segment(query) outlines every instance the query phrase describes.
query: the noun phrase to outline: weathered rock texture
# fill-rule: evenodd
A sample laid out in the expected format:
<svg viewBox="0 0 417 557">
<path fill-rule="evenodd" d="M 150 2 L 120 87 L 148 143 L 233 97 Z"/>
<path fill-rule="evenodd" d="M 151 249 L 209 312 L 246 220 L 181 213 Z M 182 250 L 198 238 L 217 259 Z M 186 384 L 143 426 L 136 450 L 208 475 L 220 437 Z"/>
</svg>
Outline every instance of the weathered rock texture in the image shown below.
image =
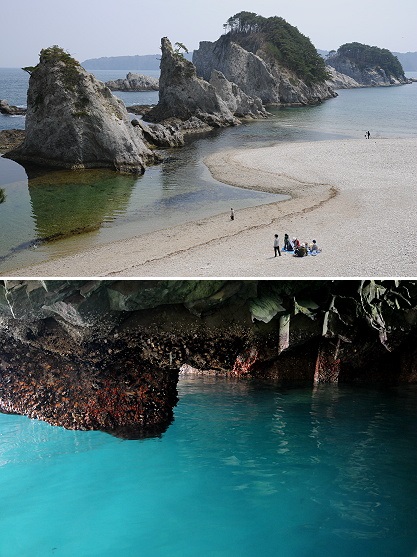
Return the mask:
<svg viewBox="0 0 417 557">
<path fill-rule="evenodd" d="M 13 105 L 9 105 L 9 103 L 5 100 L 0 100 L 0 112 L 1 114 L 12 115 L 25 115 L 26 113 L 26 108 L 18 107 Z"/>
<path fill-rule="evenodd" d="M 330 77 L 328 81 L 327 80 L 328 85 L 334 89 L 348 89 L 353 88 L 364 87 L 354 79 L 344 74 L 339 72 L 331 66 L 327 66 Z"/>
<path fill-rule="evenodd" d="M 161 71 L 159 83 L 160 84 L 158 105 L 147 114 L 147 119 L 152 122 L 159 122 L 173 118 L 185 121 L 193 117 L 198 119 L 204 124 L 214 127 L 233 125 L 239 123 L 222 99 L 217 94 L 215 88 L 206 81 L 197 77 L 194 65 L 180 54 L 174 51 L 169 40 L 165 37 L 161 41 L 162 58 L 160 67 Z"/>
<path fill-rule="evenodd" d="M 210 78 L 210 83 L 215 89 L 220 98 L 224 101 L 231 112 L 236 116 L 241 118 L 252 117 L 257 118 L 262 117 L 266 117 L 267 113 L 259 97 L 252 98 L 245 93 L 234 83 L 228 81 L 222 73 L 214 69 Z"/>
<path fill-rule="evenodd" d="M 10 129 L 12 130 L 0 130 L 0 152 L 7 151 L 15 148 L 22 144 L 24 140 L 25 136 L 25 132 L 22 130 Z"/>
<path fill-rule="evenodd" d="M 369 87 L 372 86 L 385 86 L 406 84 L 410 81 L 404 77 L 397 77 L 389 73 L 377 65 L 373 66 L 361 67 L 350 59 L 336 53 L 332 56 L 329 56 L 326 60 L 326 65 L 333 67 L 336 71 L 349 77 L 356 81 L 361 86 Z"/>
<path fill-rule="evenodd" d="M 151 145 L 155 145 L 162 148 L 180 147 L 184 145 L 184 134 L 178 125 L 167 123 L 164 127 L 162 124 L 146 123 L 142 120 L 134 119 L 132 121 L 132 125 L 140 127 L 144 137 Z"/>
<path fill-rule="evenodd" d="M 142 172 L 147 164 L 152 161 L 153 155 L 144 142 L 140 132 L 132 127 L 123 103 L 114 97 L 106 86 L 84 70 L 76 61 L 57 46 L 41 51 L 39 65 L 30 69 L 31 73 L 28 92 L 26 124 L 26 137 L 21 147 L 7 154 L 8 157 L 20 162 L 34 163 L 42 166 L 78 169 L 97 167 L 107 167 L 124 172 Z"/>
<path fill-rule="evenodd" d="M 394 385 L 403 382 L 417 382 L 417 285 L 415 281 L 335 281 L 190 281 L 176 280 L 146 281 L 56 281 L 3 281 L 0 288 L 0 410 L 8 412 L 17 412 L 69 428 L 102 429 L 128 435 L 146 435 L 165 428 L 172 418 L 172 409 L 176 402 L 176 379 L 181 367 L 240 376 L 273 379 L 287 385 L 331 382 L 368 383 Z"/>
<path fill-rule="evenodd" d="M 108 81 L 104 84 L 111 90 L 126 91 L 135 91 L 139 92 L 146 91 L 157 91 L 159 88 L 159 79 L 151 76 L 147 76 L 140 74 L 129 72 L 125 79 L 120 79 Z"/>
<path fill-rule="evenodd" d="M 208 81 L 213 70 L 217 70 L 223 73 L 226 79 L 234 83 L 250 97 L 259 97 L 264 104 L 313 104 L 332 97 L 337 96 L 329 85 L 324 82 L 309 86 L 298 78 L 294 73 L 277 62 L 266 56 L 265 52 L 260 47 L 255 53 L 247 50 L 232 40 L 229 35 L 224 35 L 214 42 L 200 42 L 199 47 L 193 54 L 193 62 L 196 66 L 197 74 Z"/>
</svg>

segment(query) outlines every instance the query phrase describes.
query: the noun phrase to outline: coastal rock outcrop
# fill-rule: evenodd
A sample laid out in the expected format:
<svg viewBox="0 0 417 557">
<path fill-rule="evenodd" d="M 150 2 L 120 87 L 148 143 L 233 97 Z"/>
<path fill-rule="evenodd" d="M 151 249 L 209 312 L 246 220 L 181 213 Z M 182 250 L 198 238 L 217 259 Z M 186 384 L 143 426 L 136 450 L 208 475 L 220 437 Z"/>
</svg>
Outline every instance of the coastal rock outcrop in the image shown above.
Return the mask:
<svg viewBox="0 0 417 557">
<path fill-rule="evenodd" d="M 124 79 L 111 80 L 104 83 L 110 90 L 121 91 L 134 91 L 138 92 L 149 91 L 155 91 L 159 90 L 159 79 L 154 77 L 135 73 L 129 72 Z"/>
<path fill-rule="evenodd" d="M 31 74 L 29 82 L 26 123 L 26 135 L 23 144 L 14 151 L 9 152 L 6 156 L 18 162 L 35 164 L 50 167 L 77 169 L 100 167 L 107 167 L 123 172 L 142 173 L 147 165 L 153 161 L 153 154 L 145 144 L 139 130 L 135 130 L 131 124 L 124 104 L 115 97 L 106 86 L 84 70 L 77 61 L 59 47 L 55 46 L 41 51 L 39 65 L 28 70 Z"/>
<path fill-rule="evenodd" d="M 371 87 L 372 86 L 381 86 L 398 85 L 406 83 L 407 81 L 400 80 L 389 74 L 383 69 L 379 67 L 370 67 L 360 68 L 357 64 L 346 58 L 335 56 L 327 59 L 327 63 L 341 74 L 348 76 L 361 86 Z"/>
<path fill-rule="evenodd" d="M 141 129 L 145 140 L 149 142 L 151 146 L 156 146 L 162 148 L 167 148 L 180 147 L 184 145 L 184 136 L 183 132 L 178 125 L 172 124 L 173 125 L 168 124 L 164 126 L 162 124 L 150 123 L 146 123 L 142 120 L 138 119 L 132 119 L 132 125 L 137 126 Z"/>
<path fill-rule="evenodd" d="M 348 89 L 353 88 L 364 87 L 354 79 L 345 74 L 339 72 L 334 68 L 332 66 L 328 66 L 329 78 L 327 81 L 328 85 L 334 89 Z"/>
<path fill-rule="evenodd" d="M 344 383 L 393 385 L 417 382 L 417 281 L 352 281 L 162 280 L 149 281 L 75 280 L 0 280 L 0 411 L 20 413 L 72 429 L 102 429 L 126 435 L 145 436 L 162 430 L 169 424 L 176 401 L 176 381 L 181 370 L 228 374 L 274 380 L 286 385 L 324 383 Z"/>
<path fill-rule="evenodd" d="M 218 94 L 226 104 L 230 111 L 237 117 L 242 118 L 251 117 L 255 118 L 266 117 L 267 113 L 259 97 L 250 97 L 245 93 L 234 83 L 228 81 L 222 73 L 214 69 L 210 78 L 210 83 L 215 89 Z"/>
<path fill-rule="evenodd" d="M 375 46 L 370 46 L 355 42 L 342 45 L 337 51 L 331 51 L 326 58 L 326 64 L 334 69 L 338 72 L 347 76 L 353 79 L 361 86 L 369 87 L 372 86 L 380 86 L 399 85 L 409 83 L 409 80 L 405 77 L 403 69 L 397 58 L 390 52 L 386 49 L 382 49 Z"/>
<path fill-rule="evenodd" d="M 174 51 L 168 38 L 164 37 L 161 41 L 162 58 L 160 67 L 161 71 L 160 77 L 159 102 L 146 116 L 147 120 L 154 122 L 161 122 L 171 119 L 177 119 L 181 121 L 186 121 L 193 117 L 198 119 L 204 128 L 205 124 L 211 127 L 220 127 L 239 124 L 239 122 L 233 115 L 224 102 L 216 92 L 215 88 L 206 81 L 197 77 L 194 65 L 181 54 Z"/>
<path fill-rule="evenodd" d="M 21 145 L 25 138 L 25 134 L 24 130 L 11 129 L 9 130 L 0 130 L 0 152 L 8 151 L 16 148 Z"/>
<path fill-rule="evenodd" d="M 9 104 L 7 100 L 0 100 L 0 112 L 1 114 L 10 115 L 25 115 L 27 111 L 26 112 L 26 108 L 19 107 L 12 105 Z"/>
<path fill-rule="evenodd" d="M 325 81 L 308 85 L 304 82 L 293 72 L 277 61 L 267 56 L 261 45 L 253 52 L 245 49 L 228 35 L 224 35 L 214 42 L 202 41 L 199 45 L 199 49 L 194 51 L 193 59 L 198 75 L 205 79 L 209 79 L 213 70 L 218 70 L 230 81 L 236 84 L 243 92 L 252 97 L 259 97 L 263 104 L 287 104 L 298 105 L 313 104 L 332 97 L 337 96 Z"/>
</svg>

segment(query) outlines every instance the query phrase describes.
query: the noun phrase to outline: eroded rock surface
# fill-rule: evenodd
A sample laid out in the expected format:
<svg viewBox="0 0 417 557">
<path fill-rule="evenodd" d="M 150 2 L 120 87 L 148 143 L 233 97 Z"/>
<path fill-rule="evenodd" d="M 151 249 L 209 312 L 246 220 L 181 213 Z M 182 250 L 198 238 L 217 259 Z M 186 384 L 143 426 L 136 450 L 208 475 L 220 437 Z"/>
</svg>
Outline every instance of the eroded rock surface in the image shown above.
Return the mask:
<svg viewBox="0 0 417 557">
<path fill-rule="evenodd" d="M 267 57 L 261 47 L 255 53 L 247 50 L 232 40 L 229 35 L 224 35 L 214 42 L 202 41 L 199 45 L 199 49 L 193 52 L 193 62 L 196 66 L 197 74 L 208 81 L 213 70 L 218 70 L 230 81 L 236 84 L 243 92 L 252 97 L 259 97 L 264 104 L 313 104 L 332 97 L 337 96 L 329 85 L 324 82 L 313 84 L 309 86 L 283 65 Z"/>
<path fill-rule="evenodd" d="M 139 131 L 132 127 L 124 104 L 114 96 L 106 86 L 84 70 L 78 62 L 58 47 L 52 47 L 41 51 L 39 64 L 31 70 L 28 93 L 25 140 L 21 146 L 7 154 L 9 158 L 24 163 L 32 163 L 44 166 L 76 169 L 106 167 L 123 172 L 142 173 L 146 165 L 154 160 L 152 153 L 146 145 Z"/>
<path fill-rule="evenodd" d="M 331 66 L 327 66 L 330 77 L 328 81 L 329 86 L 333 87 L 335 89 L 348 89 L 353 88 L 364 87 L 350 76 L 344 74 L 339 72 Z"/>
<path fill-rule="evenodd" d="M 25 115 L 26 113 L 26 108 L 18 107 L 13 105 L 9 105 L 8 101 L 6 100 L 0 100 L 0 112 L 1 114 L 12 115 Z"/>
<path fill-rule="evenodd" d="M 210 78 L 210 82 L 213 86 L 218 94 L 226 104 L 230 111 L 237 117 L 243 118 L 250 117 L 257 118 L 262 117 L 266 117 L 267 113 L 259 97 L 252 98 L 245 93 L 234 83 L 228 81 L 222 73 L 216 70 L 213 70 Z"/>
<path fill-rule="evenodd" d="M 106 82 L 105 84 L 110 90 L 127 91 L 136 91 L 140 92 L 147 91 L 157 91 L 159 88 L 159 79 L 154 77 L 135 73 L 129 72 L 124 79 L 111 80 Z"/>
<path fill-rule="evenodd" d="M 369 87 L 372 86 L 385 86 L 405 84 L 410 81 L 403 76 L 399 77 L 395 76 L 386 71 L 377 64 L 373 66 L 369 65 L 360 67 L 358 64 L 342 55 L 336 53 L 332 56 L 329 56 L 326 60 L 326 64 L 336 70 L 336 71 L 349 77 L 356 81 L 361 86 Z"/>
<path fill-rule="evenodd" d="M 219 127 L 238 124 L 238 122 L 221 98 L 217 94 L 215 88 L 205 80 L 197 77 L 194 65 L 180 54 L 174 51 L 168 38 L 164 37 L 161 41 L 162 58 L 160 67 L 161 71 L 159 82 L 159 103 L 147 115 L 147 119 L 152 122 L 161 122 L 172 118 L 185 121 L 193 117 L 197 118 L 204 124 L 214 127 Z"/>
<path fill-rule="evenodd" d="M 324 382 L 393 385 L 405 382 L 417 382 L 417 283 L 413 281 L 229 281 L 225 280 L 83 281 L 2 281 L 0 288 L 0 410 L 7 412 L 16 412 L 74 429 L 102 429 L 141 437 L 162 430 L 169 424 L 176 401 L 176 381 L 181 368 L 213 373 L 228 373 L 239 377 L 274 380 L 286 385 L 311 385 Z"/>
<path fill-rule="evenodd" d="M 0 152 L 7 151 L 11 149 L 15 148 L 22 144 L 24 140 L 25 136 L 25 132 L 22 130 L 13 129 L 9 130 L 0 130 Z"/>
</svg>

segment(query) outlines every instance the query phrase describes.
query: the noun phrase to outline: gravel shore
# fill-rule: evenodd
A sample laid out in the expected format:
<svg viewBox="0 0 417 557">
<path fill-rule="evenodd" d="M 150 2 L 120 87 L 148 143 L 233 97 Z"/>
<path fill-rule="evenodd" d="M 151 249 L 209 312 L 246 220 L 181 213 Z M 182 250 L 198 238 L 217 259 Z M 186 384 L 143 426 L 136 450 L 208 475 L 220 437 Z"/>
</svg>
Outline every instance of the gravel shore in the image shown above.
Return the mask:
<svg viewBox="0 0 417 557">
<path fill-rule="evenodd" d="M 40 277 L 90 277 L 107 276 L 130 277 L 324 277 L 417 277 L 414 255 L 417 221 L 415 194 L 417 190 L 417 139 L 335 140 L 319 142 L 280 143 L 270 147 L 227 151 L 209 156 L 205 162 L 215 178 L 228 184 L 290 195 L 290 200 L 237 211 L 233 222 L 229 219 L 229 208 L 223 214 L 127 240 L 119 241 L 71 256 L 16 270 L 11 276 Z M 319 255 L 297 258 L 285 253 L 280 257 L 274 258 L 273 241 L 276 232 L 282 241 L 285 233 L 297 237 L 303 242 L 311 242 L 314 237 L 322 250 Z"/>
</svg>

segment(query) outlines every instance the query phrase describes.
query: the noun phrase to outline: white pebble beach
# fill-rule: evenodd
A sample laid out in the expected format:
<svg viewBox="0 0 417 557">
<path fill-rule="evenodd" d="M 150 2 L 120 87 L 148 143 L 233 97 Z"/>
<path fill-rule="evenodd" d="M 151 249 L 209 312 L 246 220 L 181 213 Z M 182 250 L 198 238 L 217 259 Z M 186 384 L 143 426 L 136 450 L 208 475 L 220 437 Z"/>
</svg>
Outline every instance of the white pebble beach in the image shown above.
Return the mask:
<svg viewBox="0 0 417 557">
<path fill-rule="evenodd" d="M 339 140 L 277 144 L 273 146 L 226 151 L 209 156 L 205 162 L 216 180 L 236 186 L 291 195 L 289 200 L 236 211 L 234 221 L 229 220 L 230 207 L 219 215 L 130 239 L 118 241 L 70 256 L 15 270 L 10 276 L 35 277 L 243 277 L 417 277 L 415 255 L 417 220 L 416 202 L 417 184 L 417 138 Z M 310 242 L 315 238 L 322 251 L 319 255 L 297 258 L 288 253 L 274 258 L 273 241 L 276 232 L 283 244 L 284 233 L 297 237 L 302 242 Z"/>
</svg>

